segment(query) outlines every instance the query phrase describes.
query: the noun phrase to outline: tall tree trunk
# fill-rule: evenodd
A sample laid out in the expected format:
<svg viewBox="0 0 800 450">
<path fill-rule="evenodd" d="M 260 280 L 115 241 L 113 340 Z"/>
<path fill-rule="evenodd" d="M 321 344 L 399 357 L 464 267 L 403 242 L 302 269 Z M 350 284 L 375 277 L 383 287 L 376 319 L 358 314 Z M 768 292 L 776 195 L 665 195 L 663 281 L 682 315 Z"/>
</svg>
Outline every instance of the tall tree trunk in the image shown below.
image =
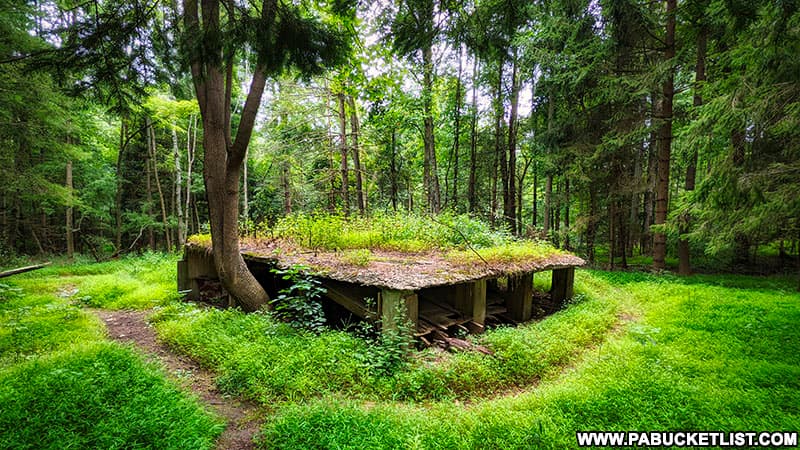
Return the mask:
<svg viewBox="0 0 800 450">
<path fill-rule="evenodd" d="M 149 220 L 153 217 L 152 210 L 153 199 L 152 196 L 151 166 L 149 152 L 145 160 L 146 204 L 145 212 Z M 148 243 L 150 250 L 155 252 L 157 250 L 154 232 L 152 226 L 148 225 L 147 230 Z"/>
<path fill-rule="evenodd" d="M 68 201 L 65 217 L 65 232 L 67 256 L 69 259 L 73 259 L 75 249 L 74 245 L 73 224 L 73 166 L 71 158 L 66 164 L 66 171 L 65 186 L 67 191 Z"/>
<path fill-rule="evenodd" d="M 701 26 L 697 37 L 696 74 L 693 99 L 693 106 L 697 108 L 703 105 L 703 101 L 700 90 L 706 79 L 705 64 L 707 41 L 707 30 L 705 26 Z M 683 275 L 687 275 L 691 274 L 690 252 L 689 241 L 685 238 L 681 237 L 678 244 L 679 268 L 679 274 Z M 698 157 L 698 152 L 697 148 L 693 148 L 686 170 L 685 191 L 694 191 L 696 183 L 696 173 Z M 686 213 L 681 219 L 679 232 L 682 235 L 688 232 L 691 218 Z"/>
<path fill-rule="evenodd" d="M 391 200 L 393 211 L 397 212 L 398 196 L 398 179 L 396 160 L 396 129 L 392 127 L 391 135 L 390 150 L 391 154 L 390 163 L 390 173 L 391 195 Z"/>
<path fill-rule="evenodd" d="M 545 182 L 544 214 L 544 218 L 543 231 L 545 235 L 549 240 L 550 237 L 551 226 L 552 220 L 552 198 L 553 174 L 547 174 Z"/>
<path fill-rule="evenodd" d="M 589 184 L 589 217 L 587 223 L 586 237 L 587 257 L 589 264 L 595 264 L 595 242 L 597 225 L 597 198 L 593 182 Z"/>
<path fill-rule="evenodd" d="M 360 215 L 364 216 L 366 211 L 366 198 L 363 186 L 363 171 L 360 160 L 359 132 L 359 121 L 355 102 L 353 96 L 348 96 L 347 98 L 350 109 L 351 132 L 353 161 L 355 173 L 356 185 L 356 192 L 359 211 Z"/>
<path fill-rule="evenodd" d="M 548 169 L 546 173 L 544 208 L 544 218 L 543 231 L 546 238 L 550 239 L 552 202 L 552 193 L 553 177 L 552 172 Z M 548 153 L 552 153 L 554 122 L 555 106 L 553 97 L 551 94 L 548 99 L 547 129 L 548 141 L 547 149 Z"/>
<path fill-rule="evenodd" d="M 346 125 L 345 97 L 342 92 L 337 95 L 339 110 L 340 144 L 340 162 L 341 184 L 340 192 L 342 203 L 342 209 L 345 216 L 349 216 L 349 190 L 348 167 L 348 153 L 347 148 Z"/>
<path fill-rule="evenodd" d="M 653 222 L 655 206 L 655 193 L 658 175 L 658 155 L 656 147 L 657 137 L 657 130 L 653 130 L 650 134 L 650 138 L 647 152 L 648 160 L 648 165 L 647 186 L 644 195 L 644 221 L 642 231 L 640 247 L 643 254 L 648 254 L 652 255 L 652 237 L 651 226 Z M 657 106 L 653 102 L 653 115 L 657 115 Z"/>
<path fill-rule="evenodd" d="M 498 155 L 497 151 L 494 151 L 492 159 L 492 168 L 491 189 L 490 222 L 493 229 L 494 227 L 497 214 L 498 206 L 498 168 L 499 162 Z"/>
<path fill-rule="evenodd" d="M 615 266 L 615 257 L 617 252 L 616 239 L 617 230 L 616 221 L 616 203 L 613 199 L 609 202 L 610 204 L 608 221 L 609 219 L 609 266 L 610 270 L 614 270 Z"/>
<path fill-rule="evenodd" d="M 552 225 L 554 231 L 553 236 L 553 243 L 557 248 L 561 248 L 561 238 L 560 234 L 561 220 L 561 207 L 562 199 L 561 184 L 556 180 L 556 192 L 553 198 L 554 206 L 551 210 L 553 214 Z"/>
<path fill-rule="evenodd" d="M 145 120 L 148 133 L 147 138 L 149 155 L 152 162 L 152 167 L 160 204 L 165 240 L 166 249 L 171 250 L 172 248 L 168 223 L 168 216 L 166 210 L 165 198 L 163 192 L 160 181 L 157 164 L 156 142 L 155 131 L 152 122 L 146 116 Z"/>
<path fill-rule="evenodd" d="M 451 200 L 453 206 L 453 210 L 458 211 L 459 164 L 461 127 L 462 85 L 463 66 L 462 55 L 462 50 L 460 41 L 457 46 L 458 52 L 458 68 L 456 82 L 454 124 L 454 139 L 453 152 L 454 156 L 453 175 L 453 190 Z"/>
<path fill-rule="evenodd" d="M 243 163 L 242 189 L 243 199 L 242 198 L 243 209 L 242 216 L 245 221 L 249 221 L 249 199 L 248 176 L 248 159 L 249 151 L 245 150 L 244 162 Z"/>
<path fill-rule="evenodd" d="M 336 208 L 336 170 L 334 165 L 335 153 L 335 149 L 332 125 L 333 108 L 331 105 L 331 98 L 332 94 L 326 79 L 324 88 L 326 111 L 325 115 L 327 136 L 328 153 L 328 176 L 329 180 L 328 203 L 328 213 L 334 213 Z"/>
<path fill-rule="evenodd" d="M 674 68 L 670 68 L 662 89 L 661 107 L 659 109 L 659 114 L 658 153 L 659 164 L 658 171 L 658 181 L 656 193 L 655 225 L 662 225 L 666 223 L 668 208 L 668 201 L 671 151 L 674 86 Z M 670 65 L 674 64 L 673 59 L 675 55 L 675 36 L 677 0 L 666 0 L 666 14 L 667 22 L 666 29 L 664 58 Z M 666 253 L 666 234 L 662 231 L 654 234 L 653 269 L 664 269 Z"/>
<path fill-rule="evenodd" d="M 115 220 L 116 224 L 115 237 L 115 247 L 118 252 L 122 249 L 122 209 L 124 182 L 124 162 L 125 152 L 129 138 L 128 133 L 127 117 L 123 115 L 120 120 L 120 141 L 116 167 L 116 182 L 115 205 Z"/>
<path fill-rule="evenodd" d="M 191 221 L 189 212 L 192 192 L 192 176 L 195 157 L 195 151 L 197 139 L 197 119 L 196 115 L 192 114 L 189 119 L 189 124 L 187 130 L 187 177 L 185 194 L 185 205 L 184 230 L 188 230 Z"/>
<path fill-rule="evenodd" d="M 475 213 L 477 205 L 476 191 L 477 173 L 477 116 L 478 112 L 477 93 L 477 77 L 478 59 L 476 56 L 473 61 L 472 78 L 472 104 L 473 108 L 471 120 L 470 155 L 470 165 L 468 191 L 468 207 L 470 213 Z"/>
<path fill-rule="evenodd" d="M 224 88 L 226 83 L 220 67 L 222 45 L 214 39 L 220 39 L 219 13 L 219 1 L 204 0 L 202 11 L 203 20 L 201 25 L 199 17 L 197 0 L 184 0 L 184 25 L 188 35 L 203 36 L 207 48 L 218 49 L 217 53 L 203 59 L 198 55 L 193 55 L 189 61 L 196 95 L 203 120 L 204 173 L 215 266 L 223 285 L 230 295 L 246 310 L 255 310 L 269 302 L 269 296 L 246 266 L 239 249 L 238 221 L 239 189 L 242 162 L 251 137 L 257 112 L 260 104 L 266 82 L 265 63 L 262 56 L 258 57 L 246 99 L 241 112 L 235 140 L 231 140 L 227 129 L 229 113 L 225 111 L 225 105 L 231 103 L 224 97 L 231 92 Z M 274 1 L 262 8 L 262 20 L 269 25 L 275 22 L 276 9 Z"/>
<path fill-rule="evenodd" d="M 184 212 L 182 198 L 182 177 L 181 158 L 176 127 L 176 123 L 171 123 L 173 146 L 173 152 L 175 171 L 175 186 L 174 190 L 175 200 L 175 208 L 177 219 L 177 239 L 176 246 L 182 248 L 186 240 L 186 232 L 184 222 Z"/>
<path fill-rule="evenodd" d="M 509 118 L 508 143 L 508 195 L 505 214 L 508 225 L 513 235 L 518 233 L 516 215 L 516 161 L 517 139 L 518 123 L 517 123 L 520 83 L 520 79 L 517 73 L 517 51 L 514 47 L 512 56 L 511 107 Z"/>
<path fill-rule="evenodd" d="M 531 163 L 531 159 L 526 159 L 523 168 L 522 172 L 517 180 L 517 189 L 516 194 L 518 201 L 516 204 L 517 206 L 516 216 L 517 220 L 517 226 L 518 234 L 522 235 L 524 231 L 523 216 L 523 191 L 525 178 Z"/>
<path fill-rule="evenodd" d="M 538 162 L 534 160 L 533 177 L 532 204 L 532 224 L 534 231 L 538 224 Z"/>
<path fill-rule="evenodd" d="M 564 248 L 567 250 L 571 250 L 570 237 L 570 188 L 569 179 L 565 173 L 564 177 L 565 189 L 565 198 L 564 205 L 565 203 L 564 211 L 565 209 L 564 220 Z"/>
<path fill-rule="evenodd" d="M 497 83 L 495 87 L 495 97 L 494 101 L 495 123 L 494 137 L 495 141 L 495 159 L 500 172 L 503 204 L 503 214 L 502 223 L 507 223 L 510 202 L 509 183 L 509 169 L 502 129 L 504 121 L 503 86 L 504 61 L 498 61 Z"/>
<path fill-rule="evenodd" d="M 429 212 L 438 214 L 441 206 L 437 164 L 433 123 L 433 81 L 434 71 L 433 67 L 432 46 L 427 46 L 423 51 L 423 87 L 424 143 L 424 169 L 423 177 L 425 182 Z"/>
<path fill-rule="evenodd" d="M 639 229 L 640 225 L 639 218 L 640 200 L 640 192 L 642 184 L 642 169 L 644 153 L 644 148 L 640 145 L 637 150 L 636 156 L 634 162 L 634 175 L 633 175 L 635 186 L 631 195 L 630 201 L 629 222 L 630 233 L 629 254 L 633 257 L 633 250 L 640 241 L 641 230 Z"/>
<path fill-rule="evenodd" d="M 284 214 L 289 216 L 292 212 L 292 203 L 291 180 L 290 161 L 287 154 L 281 163 L 281 174 L 280 178 L 283 194 Z"/>
</svg>

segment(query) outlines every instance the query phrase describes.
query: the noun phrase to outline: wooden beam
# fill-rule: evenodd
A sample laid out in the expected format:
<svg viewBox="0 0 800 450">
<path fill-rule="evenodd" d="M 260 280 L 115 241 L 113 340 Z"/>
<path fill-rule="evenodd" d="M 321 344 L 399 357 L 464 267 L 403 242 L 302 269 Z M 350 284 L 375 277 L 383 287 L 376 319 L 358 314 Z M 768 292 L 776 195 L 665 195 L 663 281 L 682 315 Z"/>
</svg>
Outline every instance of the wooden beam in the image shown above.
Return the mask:
<svg viewBox="0 0 800 450">
<path fill-rule="evenodd" d="M 50 262 L 46 262 L 41 264 L 29 266 L 8 270 L 9 271 L 0 272 L 0 278 L 3 278 L 18 274 L 43 268 L 51 264 Z"/>
<path fill-rule="evenodd" d="M 382 289 L 379 295 L 378 306 L 383 330 L 395 329 L 398 323 L 404 319 L 410 322 L 412 326 L 412 331 L 416 331 L 419 317 L 419 303 L 417 294 L 413 291 L 403 291 L 388 289 Z M 396 317 L 399 311 L 406 317 L 400 318 Z"/>
<path fill-rule="evenodd" d="M 485 323 L 487 304 L 487 284 L 486 280 L 480 280 L 471 284 L 469 291 L 471 295 L 470 298 L 472 306 L 472 321 L 482 328 Z M 473 331 L 474 333 L 477 329 Z"/>
<path fill-rule="evenodd" d="M 511 276 L 508 277 L 508 293 L 506 297 L 506 304 L 510 317 L 516 321 L 521 322 L 526 321 L 531 319 L 532 315 L 533 279 L 533 273 L 526 273 L 526 274 Z"/>
<path fill-rule="evenodd" d="M 570 267 L 571 268 L 557 269 L 552 271 L 551 296 L 552 301 L 556 303 L 561 304 L 572 298 L 573 294 L 574 280 L 574 268 Z"/>
<path fill-rule="evenodd" d="M 184 259 L 177 261 L 177 281 L 178 291 L 184 291 L 191 290 L 191 284 L 189 279 L 189 275 L 188 262 Z"/>
<path fill-rule="evenodd" d="M 365 296 L 357 289 L 350 290 L 345 286 L 340 283 L 331 282 L 323 279 L 322 284 L 326 291 L 325 295 L 351 312 L 359 317 L 370 320 L 376 319 L 376 311 L 369 308 L 364 300 Z"/>
<path fill-rule="evenodd" d="M 202 250 L 192 249 L 186 248 L 184 255 L 184 259 L 186 262 L 186 282 L 188 286 L 185 290 L 192 290 L 188 294 L 186 299 L 198 301 L 200 297 L 199 285 L 197 281 L 199 278 L 214 279 L 218 279 L 218 276 L 212 255 Z"/>
</svg>

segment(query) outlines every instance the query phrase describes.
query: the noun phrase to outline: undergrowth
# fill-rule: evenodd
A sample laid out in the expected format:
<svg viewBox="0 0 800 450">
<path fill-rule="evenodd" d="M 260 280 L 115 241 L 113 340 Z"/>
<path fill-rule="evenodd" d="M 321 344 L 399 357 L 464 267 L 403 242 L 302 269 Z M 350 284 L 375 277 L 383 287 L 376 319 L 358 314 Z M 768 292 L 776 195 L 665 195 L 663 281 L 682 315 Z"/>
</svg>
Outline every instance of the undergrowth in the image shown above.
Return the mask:
<svg viewBox="0 0 800 450">
<path fill-rule="evenodd" d="M 344 331 L 324 331 L 318 336 L 298 331 L 264 314 L 247 314 L 234 310 L 201 309 L 191 305 L 172 305 L 162 309 L 153 319 L 160 337 L 169 344 L 219 371 L 223 387 L 233 393 L 243 394 L 266 403 L 278 400 L 307 399 L 335 393 L 367 399 L 395 399 L 422 401 L 490 396 L 500 390 L 524 386 L 552 372 L 577 357 L 587 345 L 601 341 L 617 320 L 617 304 L 605 302 L 596 296 L 584 296 L 585 300 L 544 321 L 513 328 L 499 328 L 475 339 L 495 350 L 493 357 L 474 352 L 453 354 L 431 349 L 416 353 L 407 363 L 391 350 L 409 345 L 405 339 L 385 337 L 390 343 L 368 342 Z M 589 279 L 585 285 L 602 284 Z"/>
<path fill-rule="evenodd" d="M 800 424 L 800 294 L 794 292 L 794 280 L 776 277 L 651 275 L 642 273 L 577 271 L 575 300 L 569 307 L 539 322 L 495 329 L 469 338 L 495 352 L 490 356 L 474 352 L 453 354 L 431 349 L 409 353 L 401 341 L 367 339 L 348 332 L 325 329 L 318 334 L 295 329 L 265 313 L 245 314 L 236 310 L 217 310 L 174 301 L 173 294 L 160 295 L 174 288 L 174 257 L 148 256 L 96 265 L 50 268 L 16 277 L 0 290 L 0 448 L 9 447 L 155 447 L 209 448 L 220 427 L 132 350 L 104 341 L 100 322 L 82 308 L 88 295 L 100 305 L 157 306 L 154 325 L 162 340 L 217 372 L 220 389 L 262 402 L 273 414 L 265 424 L 261 446 L 276 448 L 574 448 L 576 430 L 797 430 Z M 126 275 L 146 287 L 146 294 L 125 283 Z M 547 290 L 547 280 L 536 275 L 536 289 Z"/>
<path fill-rule="evenodd" d="M 55 266 L 10 278 L 7 284 L 0 285 L 0 426 L 0 448 L 213 448 L 215 439 L 222 430 L 222 424 L 203 410 L 198 401 L 180 391 L 173 382 L 167 380 L 159 367 L 143 361 L 143 357 L 131 348 L 107 342 L 100 319 L 82 307 L 87 304 L 106 307 L 146 307 L 167 302 L 174 298 L 174 257 L 151 254 L 102 264 L 83 263 L 67 266 Z"/>
<path fill-rule="evenodd" d="M 371 448 L 576 448 L 576 430 L 798 430 L 800 424 L 800 330 L 795 325 L 800 319 L 800 295 L 792 291 L 792 281 L 746 277 L 679 277 L 628 273 L 584 272 L 577 284 L 598 297 L 599 304 L 616 304 L 619 320 L 606 340 L 584 340 L 582 354 L 563 367 L 563 360 L 534 357 L 523 334 L 497 333 L 491 337 L 519 350 L 519 363 L 548 367 L 537 386 L 511 395 L 472 403 L 469 407 L 450 402 L 400 404 L 386 402 L 370 408 L 358 402 L 326 398 L 281 409 L 276 419 L 265 426 L 264 445 L 270 448 L 360 448 L 364 442 Z M 584 328 L 573 312 L 594 302 L 590 299 L 540 323 L 552 331 L 562 328 Z"/>
</svg>

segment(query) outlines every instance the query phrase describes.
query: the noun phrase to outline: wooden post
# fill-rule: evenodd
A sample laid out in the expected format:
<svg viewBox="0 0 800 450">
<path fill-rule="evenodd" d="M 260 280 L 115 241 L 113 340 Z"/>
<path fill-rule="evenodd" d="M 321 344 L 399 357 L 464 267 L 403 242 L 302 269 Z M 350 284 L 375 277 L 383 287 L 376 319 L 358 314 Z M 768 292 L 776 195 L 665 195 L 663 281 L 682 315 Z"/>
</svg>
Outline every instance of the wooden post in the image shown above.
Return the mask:
<svg viewBox="0 0 800 450">
<path fill-rule="evenodd" d="M 189 277 L 188 261 L 186 259 L 182 259 L 177 262 L 177 281 L 178 291 L 187 291 L 192 289 Z"/>
<path fill-rule="evenodd" d="M 570 267 L 571 268 L 558 269 L 552 270 L 552 280 L 550 293 L 552 301 L 558 304 L 562 304 L 566 301 L 572 298 L 573 294 L 574 276 L 574 268 Z"/>
<path fill-rule="evenodd" d="M 198 278 L 206 278 L 217 279 L 218 276 L 214 262 L 213 257 L 202 250 L 191 250 L 187 249 L 184 254 L 184 258 L 186 262 L 186 274 L 188 286 L 185 290 L 192 290 L 187 296 L 188 300 L 199 300 L 200 294 L 199 285 L 197 281 Z"/>
<path fill-rule="evenodd" d="M 403 291 L 388 289 L 382 289 L 379 295 L 378 303 L 378 307 L 380 314 L 382 330 L 395 329 L 399 321 L 396 315 L 400 310 L 405 315 L 405 319 L 409 321 L 412 325 L 412 332 L 416 331 L 418 323 L 418 297 L 416 293 L 412 291 Z"/>
<path fill-rule="evenodd" d="M 508 276 L 508 293 L 506 297 L 506 304 L 509 314 L 513 320 L 520 322 L 530 320 L 532 316 L 533 278 L 533 272 L 520 275 L 512 276 Z"/>
<path fill-rule="evenodd" d="M 482 332 L 485 321 L 486 313 L 486 300 L 487 284 L 486 280 L 480 280 L 475 282 L 456 285 L 451 287 L 454 295 L 454 307 L 466 317 L 471 319 L 473 325 L 467 324 L 470 328 L 470 332 L 477 333 Z"/>
</svg>

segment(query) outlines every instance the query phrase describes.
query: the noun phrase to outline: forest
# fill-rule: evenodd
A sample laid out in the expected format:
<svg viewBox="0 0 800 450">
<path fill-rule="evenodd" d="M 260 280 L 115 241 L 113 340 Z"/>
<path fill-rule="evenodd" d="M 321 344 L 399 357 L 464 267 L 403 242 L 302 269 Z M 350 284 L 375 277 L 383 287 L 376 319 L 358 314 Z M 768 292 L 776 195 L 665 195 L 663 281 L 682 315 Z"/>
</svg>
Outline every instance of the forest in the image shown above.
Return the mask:
<svg viewBox="0 0 800 450">
<path fill-rule="evenodd" d="M 0 448 L 573 448 L 579 430 L 748 430 L 778 432 L 800 430 L 800 213 L 800 2 L 792 0 L 292 0 L 0 0 L 0 405 Z M 294 283 L 276 298 L 250 272 L 239 249 L 246 243 L 284 238 L 306 243 L 308 252 L 331 251 L 360 268 L 395 252 L 444 255 L 455 263 L 574 253 L 587 264 L 575 273 L 575 295 L 555 314 L 457 339 L 487 353 L 422 348 L 401 333 L 379 333 L 362 324 L 324 325 L 316 282 L 296 267 L 275 272 Z M 183 301 L 176 264 L 188 245 L 204 242 L 233 308 L 219 309 Z M 45 262 L 49 265 L 22 275 L 4 271 Z M 548 280 L 531 275 L 534 291 L 553 289 Z"/>
</svg>

